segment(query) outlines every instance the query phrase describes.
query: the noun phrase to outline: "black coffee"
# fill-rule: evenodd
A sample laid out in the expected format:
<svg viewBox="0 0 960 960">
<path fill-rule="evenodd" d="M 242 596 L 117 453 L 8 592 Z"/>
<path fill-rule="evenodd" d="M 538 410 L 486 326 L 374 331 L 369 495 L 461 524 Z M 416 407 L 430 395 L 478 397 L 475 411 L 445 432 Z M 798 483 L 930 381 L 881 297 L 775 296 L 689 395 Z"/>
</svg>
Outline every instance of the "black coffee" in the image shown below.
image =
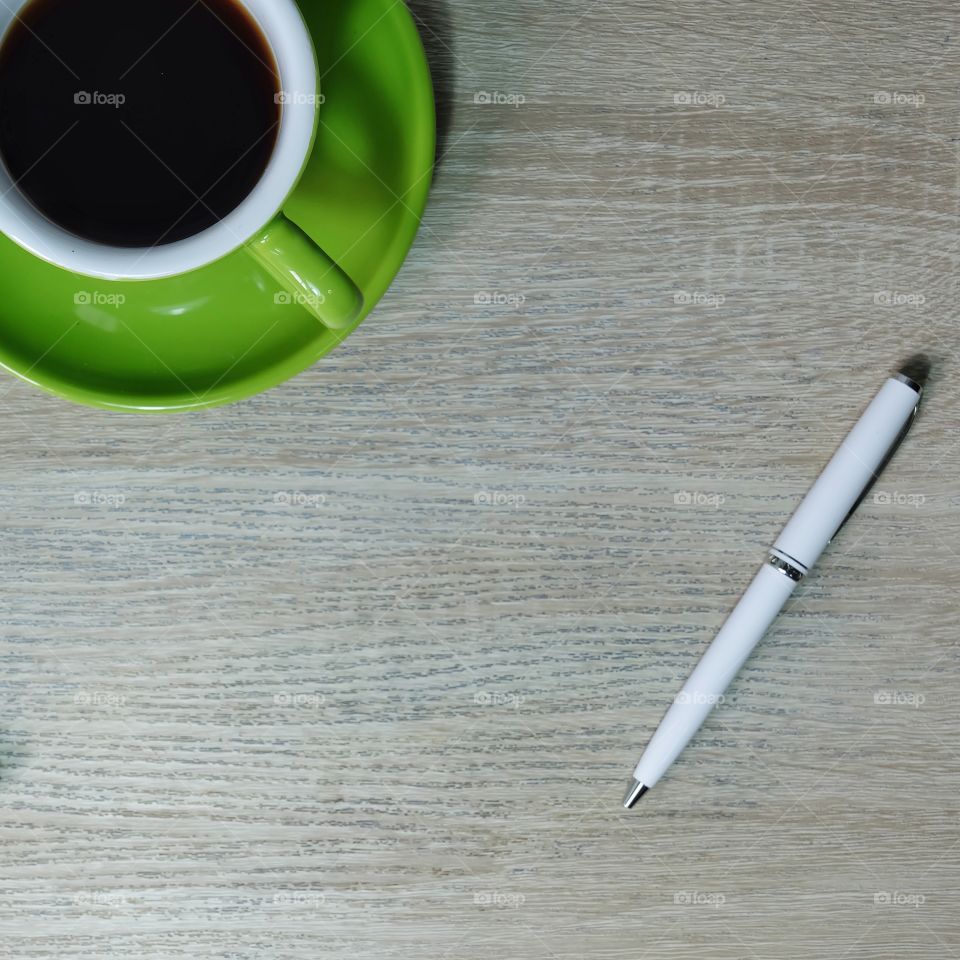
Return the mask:
<svg viewBox="0 0 960 960">
<path fill-rule="evenodd" d="M 260 179 L 274 150 L 280 118 L 278 73 L 274 57 L 258 26 L 235 0 L 35 0 L 22 10 L 0 49 L 0 155 L 20 191 L 53 223 L 87 240 L 128 247 L 171 243 L 194 235 L 221 220 L 242 202 Z"/>
</svg>

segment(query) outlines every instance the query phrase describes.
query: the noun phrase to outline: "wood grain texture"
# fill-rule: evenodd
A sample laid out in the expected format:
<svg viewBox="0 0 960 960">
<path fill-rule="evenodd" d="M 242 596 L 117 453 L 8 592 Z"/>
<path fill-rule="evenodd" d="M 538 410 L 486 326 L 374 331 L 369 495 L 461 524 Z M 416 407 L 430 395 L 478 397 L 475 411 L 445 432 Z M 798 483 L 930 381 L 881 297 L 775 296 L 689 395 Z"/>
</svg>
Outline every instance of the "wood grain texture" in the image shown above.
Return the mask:
<svg viewBox="0 0 960 960">
<path fill-rule="evenodd" d="M 960 956 L 957 573 L 960 549 L 957 360 L 960 15 L 950 3 L 697 2 L 416 0 L 442 100 L 442 163 L 421 237 L 387 299 L 344 347 L 292 383 L 242 405 L 164 420 L 84 411 L 10 380 L 4 382 L 2 669 L 0 708 L 0 950 L 17 960 L 164 960 L 176 958 L 621 960 L 940 957 Z M 619 803 L 637 753 L 781 524 L 893 363 L 919 348 L 938 358 L 924 418 L 872 497 L 804 585 L 675 770 L 629 815 Z"/>
</svg>

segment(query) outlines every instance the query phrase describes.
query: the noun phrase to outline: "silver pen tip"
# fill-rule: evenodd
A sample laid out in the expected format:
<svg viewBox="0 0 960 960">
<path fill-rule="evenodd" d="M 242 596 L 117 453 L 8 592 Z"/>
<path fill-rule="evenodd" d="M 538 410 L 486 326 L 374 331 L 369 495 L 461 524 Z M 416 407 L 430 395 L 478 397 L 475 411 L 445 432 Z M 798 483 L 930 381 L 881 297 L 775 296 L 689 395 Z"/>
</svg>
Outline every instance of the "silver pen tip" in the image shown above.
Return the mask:
<svg viewBox="0 0 960 960">
<path fill-rule="evenodd" d="M 640 798 L 647 792 L 649 788 L 636 779 L 632 778 L 624 797 L 623 804 L 624 808 L 631 809 Z"/>
</svg>

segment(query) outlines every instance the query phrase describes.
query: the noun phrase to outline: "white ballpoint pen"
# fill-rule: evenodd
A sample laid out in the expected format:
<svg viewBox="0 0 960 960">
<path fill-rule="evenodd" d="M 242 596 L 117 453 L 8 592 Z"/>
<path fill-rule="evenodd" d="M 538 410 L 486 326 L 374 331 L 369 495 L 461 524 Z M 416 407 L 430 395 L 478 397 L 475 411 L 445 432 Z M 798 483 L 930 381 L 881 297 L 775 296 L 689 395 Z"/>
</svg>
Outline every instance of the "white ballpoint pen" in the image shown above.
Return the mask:
<svg viewBox="0 0 960 960">
<path fill-rule="evenodd" d="M 908 430 L 916 414 L 930 366 L 926 358 L 918 355 L 906 363 L 896 374 L 888 379 L 835 453 L 769 551 L 769 555 L 670 706 L 637 765 L 623 802 L 627 809 L 656 784 L 689 743 L 795 589 L 867 493 Z"/>
</svg>

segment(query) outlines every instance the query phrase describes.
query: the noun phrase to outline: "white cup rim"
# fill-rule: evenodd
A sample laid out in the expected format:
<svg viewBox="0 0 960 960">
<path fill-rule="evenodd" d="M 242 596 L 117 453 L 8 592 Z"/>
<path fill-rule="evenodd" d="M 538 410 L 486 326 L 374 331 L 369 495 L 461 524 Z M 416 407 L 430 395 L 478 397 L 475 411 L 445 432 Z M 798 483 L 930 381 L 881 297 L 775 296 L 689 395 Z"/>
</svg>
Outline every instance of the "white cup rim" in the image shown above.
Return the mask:
<svg viewBox="0 0 960 960">
<path fill-rule="evenodd" d="M 319 81 L 315 50 L 308 29 L 294 0 L 239 0 L 259 26 L 276 60 L 283 100 L 276 146 L 264 173 L 252 191 L 229 215 L 205 230 L 186 239 L 152 247 L 117 247 L 82 239 L 53 224 L 36 209 L 17 188 L 4 164 L 0 161 L 0 230 L 23 248 L 50 263 L 79 274 L 113 280 L 147 280 L 175 276 L 211 264 L 244 245 L 272 221 L 296 185 L 312 149 L 318 121 Z M 32 0 L 10 0 L 0 6 L 0 37 L 4 38 L 20 10 Z"/>
</svg>

